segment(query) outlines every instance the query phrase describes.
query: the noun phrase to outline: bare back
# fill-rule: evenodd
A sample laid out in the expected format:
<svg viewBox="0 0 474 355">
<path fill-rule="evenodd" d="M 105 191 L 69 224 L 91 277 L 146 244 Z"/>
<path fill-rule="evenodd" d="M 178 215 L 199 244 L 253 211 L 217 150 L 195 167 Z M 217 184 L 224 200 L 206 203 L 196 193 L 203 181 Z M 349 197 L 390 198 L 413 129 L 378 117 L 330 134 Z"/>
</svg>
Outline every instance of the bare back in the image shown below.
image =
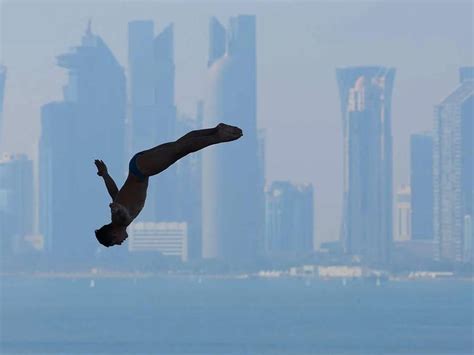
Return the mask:
<svg viewBox="0 0 474 355">
<path fill-rule="evenodd" d="M 124 184 L 118 192 L 114 201 L 127 208 L 128 211 L 132 220 L 136 218 L 143 208 L 145 203 L 149 178 L 147 177 L 142 180 L 130 173 L 129 174 Z"/>
</svg>

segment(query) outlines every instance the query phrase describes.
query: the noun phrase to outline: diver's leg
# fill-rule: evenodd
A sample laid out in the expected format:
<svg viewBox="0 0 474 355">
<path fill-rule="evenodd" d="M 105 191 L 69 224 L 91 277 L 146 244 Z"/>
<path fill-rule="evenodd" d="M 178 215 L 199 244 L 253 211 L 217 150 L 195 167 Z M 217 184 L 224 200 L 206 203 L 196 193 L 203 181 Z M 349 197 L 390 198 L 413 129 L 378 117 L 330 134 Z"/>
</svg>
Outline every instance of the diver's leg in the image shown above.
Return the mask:
<svg viewBox="0 0 474 355">
<path fill-rule="evenodd" d="M 195 152 L 211 145 L 234 140 L 242 137 L 242 132 L 239 128 L 222 124 L 219 124 L 216 128 L 192 131 L 180 138 L 176 141 L 162 144 L 151 149 L 144 151 L 137 158 L 137 164 L 140 171 L 146 176 L 152 176 L 158 174 L 183 157 L 190 153 Z"/>
<path fill-rule="evenodd" d="M 211 135 L 216 134 L 218 130 L 218 126 L 217 126 L 213 128 L 194 130 L 189 132 L 180 138 L 181 139 L 198 137 Z"/>
</svg>

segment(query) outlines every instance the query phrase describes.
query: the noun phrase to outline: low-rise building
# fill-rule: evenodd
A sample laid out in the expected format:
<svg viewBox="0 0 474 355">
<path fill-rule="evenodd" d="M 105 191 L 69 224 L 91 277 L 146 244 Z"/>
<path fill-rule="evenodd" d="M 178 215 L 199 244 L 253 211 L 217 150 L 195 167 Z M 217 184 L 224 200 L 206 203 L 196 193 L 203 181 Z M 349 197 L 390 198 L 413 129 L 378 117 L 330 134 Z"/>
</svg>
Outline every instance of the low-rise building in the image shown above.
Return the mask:
<svg viewBox="0 0 474 355">
<path fill-rule="evenodd" d="M 188 246 L 187 223 L 183 222 L 137 222 L 130 225 L 129 236 L 129 241 L 128 248 L 131 253 L 140 252 L 158 252 L 165 256 L 177 257 L 186 262 L 188 258 Z"/>
</svg>

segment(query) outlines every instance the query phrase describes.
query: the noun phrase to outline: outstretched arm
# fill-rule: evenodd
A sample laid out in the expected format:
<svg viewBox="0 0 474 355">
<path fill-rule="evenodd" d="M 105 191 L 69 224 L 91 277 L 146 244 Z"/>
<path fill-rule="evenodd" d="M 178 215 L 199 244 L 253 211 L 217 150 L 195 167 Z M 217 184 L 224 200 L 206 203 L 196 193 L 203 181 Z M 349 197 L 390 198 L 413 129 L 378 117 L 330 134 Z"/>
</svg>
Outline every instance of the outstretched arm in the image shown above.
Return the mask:
<svg viewBox="0 0 474 355">
<path fill-rule="evenodd" d="M 119 190 L 118 189 L 113 179 L 108 173 L 107 167 L 106 167 L 105 163 L 101 160 L 95 160 L 95 164 L 98 170 L 97 175 L 102 176 L 104 180 L 107 189 L 113 201 L 115 198 Z"/>
</svg>

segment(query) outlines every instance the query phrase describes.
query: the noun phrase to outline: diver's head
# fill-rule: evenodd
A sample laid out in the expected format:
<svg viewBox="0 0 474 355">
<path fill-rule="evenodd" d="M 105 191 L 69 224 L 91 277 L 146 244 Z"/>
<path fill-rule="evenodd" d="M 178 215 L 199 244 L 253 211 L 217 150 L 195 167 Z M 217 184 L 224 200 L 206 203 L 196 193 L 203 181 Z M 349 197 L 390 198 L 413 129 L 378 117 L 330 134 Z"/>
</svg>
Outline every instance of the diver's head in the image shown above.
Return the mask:
<svg viewBox="0 0 474 355">
<path fill-rule="evenodd" d="M 94 231 L 97 239 L 99 243 L 107 247 L 115 245 L 121 245 L 128 237 L 128 235 L 125 227 L 121 226 L 116 226 L 111 223 L 101 227 L 100 229 Z"/>
</svg>

